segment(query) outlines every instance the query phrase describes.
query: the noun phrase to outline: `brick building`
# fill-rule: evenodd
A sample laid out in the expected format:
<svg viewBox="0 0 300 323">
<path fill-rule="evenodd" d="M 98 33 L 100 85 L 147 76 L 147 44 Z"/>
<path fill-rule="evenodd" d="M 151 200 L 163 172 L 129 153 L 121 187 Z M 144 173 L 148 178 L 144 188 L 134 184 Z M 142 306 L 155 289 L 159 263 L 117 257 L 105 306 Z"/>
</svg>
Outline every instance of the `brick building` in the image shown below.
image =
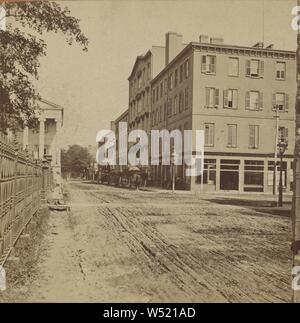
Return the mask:
<svg viewBox="0 0 300 323">
<path fill-rule="evenodd" d="M 193 177 L 185 177 L 185 166 L 176 166 L 176 178 L 186 189 L 210 191 L 271 192 L 273 187 L 273 171 L 276 146 L 276 119 L 278 119 L 278 140 L 288 141 L 288 148 L 285 154 L 283 163 L 284 185 L 287 192 L 291 190 L 295 118 L 294 110 L 296 89 L 295 78 L 295 52 L 274 49 L 273 45 L 265 47 L 261 42 L 251 47 L 227 45 L 219 38 L 201 35 L 198 42 L 183 43 L 181 35 L 170 31 L 166 36 L 166 47 L 158 47 L 159 56 L 155 56 L 153 49 L 144 56 L 138 56 L 129 79 L 129 108 L 128 113 L 129 131 L 133 129 L 144 129 L 149 133 L 149 129 L 186 130 L 205 130 L 205 156 L 203 176 Z M 169 187 L 171 179 L 171 166 L 158 165 L 150 167 L 155 185 Z M 155 57 L 160 57 L 155 65 Z"/>
</svg>

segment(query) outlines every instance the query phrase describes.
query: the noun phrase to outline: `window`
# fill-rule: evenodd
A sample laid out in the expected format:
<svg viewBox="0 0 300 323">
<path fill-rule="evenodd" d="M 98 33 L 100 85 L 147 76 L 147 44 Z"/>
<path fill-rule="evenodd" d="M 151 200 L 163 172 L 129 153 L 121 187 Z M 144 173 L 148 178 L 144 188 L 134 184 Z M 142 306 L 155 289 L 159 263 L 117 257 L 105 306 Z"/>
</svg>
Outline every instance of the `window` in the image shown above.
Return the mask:
<svg viewBox="0 0 300 323">
<path fill-rule="evenodd" d="M 161 104 L 160 109 L 160 121 L 161 123 L 164 119 L 164 114 L 163 107 Z"/>
<path fill-rule="evenodd" d="M 173 86 L 173 76 L 172 72 L 169 76 L 169 90 L 172 90 Z"/>
<path fill-rule="evenodd" d="M 185 78 L 188 78 L 190 73 L 189 59 L 187 59 L 184 64 L 184 68 Z"/>
<path fill-rule="evenodd" d="M 178 83 L 178 70 L 176 69 L 174 73 L 174 87 L 176 87 Z"/>
<path fill-rule="evenodd" d="M 289 108 L 289 99 L 288 94 L 284 93 L 277 93 L 273 94 L 273 110 L 279 109 L 278 110 L 278 111 L 283 112 L 288 112 Z"/>
<path fill-rule="evenodd" d="M 237 58 L 231 57 L 229 58 L 228 67 L 228 75 L 231 76 L 238 76 L 239 74 L 239 59 Z"/>
<path fill-rule="evenodd" d="M 166 120 L 167 114 L 167 103 L 165 103 L 164 106 L 164 120 Z"/>
<path fill-rule="evenodd" d="M 202 68 L 201 66 L 202 73 L 211 74 L 215 74 L 216 72 L 216 56 L 210 55 L 203 55 L 202 58 Z"/>
<path fill-rule="evenodd" d="M 258 91 L 250 91 L 246 92 L 246 109 L 251 110 L 262 110 L 263 108 L 263 93 Z"/>
<path fill-rule="evenodd" d="M 183 80 L 183 76 L 184 68 L 183 63 L 180 67 L 180 84 Z"/>
<path fill-rule="evenodd" d="M 205 135 L 205 146 L 213 146 L 214 144 L 214 131 L 215 125 L 212 123 L 205 123 L 205 127 L 204 131 Z"/>
<path fill-rule="evenodd" d="M 288 143 L 288 128 L 284 127 L 279 127 L 278 130 L 278 142 L 284 142 Z"/>
<path fill-rule="evenodd" d="M 228 142 L 227 146 L 230 147 L 237 147 L 237 125 L 233 124 L 228 124 Z"/>
<path fill-rule="evenodd" d="M 223 107 L 226 108 L 237 109 L 238 105 L 238 91 L 235 89 L 228 89 L 230 90 L 225 90 L 223 96 Z"/>
<path fill-rule="evenodd" d="M 164 81 L 164 94 L 167 94 L 168 86 L 168 81 L 166 78 Z"/>
<path fill-rule="evenodd" d="M 172 99 L 171 98 L 167 100 L 167 115 L 168 117 L 172 115 Z"/>
<path fill-rule="evenodd" d="M 256 59 L 246 60 L 246 76 L 255 77 L 263 77 L 264 71 L 264 61 L 258 60 Z"/>
<path fill-rule="evenodd" d="M 211 108 L 217 108 L 219 104 L 219 89 L 213 88 L 206 88 L 206 107 Z"/>
<path fill-rule="evenodd" d="M 264 186 L 264 161 L 260 160 L 245 160 L 244 163 L 244 191 L 247 192 L 263 192 Z"/>
<path fill-rule="evenodd" d="M 259 145 L 259 126 L 257 125 L 249 125 L 249 148 L 253 149 L 257 149 Z"/>
<path fill-rule="evenodd" d="M 142 85 L 142 80 L 141 73 L 138 77 L 138 89 L 140 89 Z"/>
<path fill-rule="evenodd" d="M 185 91 L 185 109 L 187 109 L 189 104 L 189 88 L 186 88 Z"/>
<path fill-rule="evenodd" d="M 147 74 L 147 79 L 150 80 L 151 76 L 151 67 L 150 63 L 148 63 Z"/>
<path fill-rule="evenodd" d="M 156 103 L 155 102 L 155 89 L 153 89 L 152 92 L 152 104 Z"/>
<path fill-rule="evenodd" d="M 174 109 L 173 113 L 174 115 L 177 114 L 178 111 L 177 110 L 178 108 L 177 103 L 178 105 L 177 100 L 178 102 L 177 98 L 177 94 L 174 98 Z"/>
<path fill-rule="evenodd" d="M 180 92 L 179 97 L 179 112 L 182 112 L 183 111 L 184 101 L 184 96 L 183 92 Z"/>
<path fill-rule="evenodd" d="M 163 82 L 161 82 L 160 85 L 160 98 L 162 98 L 163 94 Z"/>
<path fill-rule="evenodd" d="M 159 89 L 157 86 L 156 91 L 156 101 L 158 101 L 159 97 Z"/>
<path fill-rule="evenodd" d="M 286 71 L 286 63 L 284 62 L 277 62 L 276 65 L 276 79 L 283 80 L 285 79 Z"/>
</svg>

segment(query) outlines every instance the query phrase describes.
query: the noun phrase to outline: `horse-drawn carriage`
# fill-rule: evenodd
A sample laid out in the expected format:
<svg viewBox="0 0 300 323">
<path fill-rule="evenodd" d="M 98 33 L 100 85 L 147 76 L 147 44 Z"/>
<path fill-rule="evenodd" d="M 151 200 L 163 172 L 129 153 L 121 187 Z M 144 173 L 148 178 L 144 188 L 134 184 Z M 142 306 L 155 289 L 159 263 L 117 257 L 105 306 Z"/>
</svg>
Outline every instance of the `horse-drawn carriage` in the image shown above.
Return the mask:
<svg viewBox="0 0 300 323">
<path fill-rule="evenodd" d="M 141 187 L 145 187 L 147 185 L 148 171 L 148 167 L 138 166 L 125 167 L 123 168 L 117 167 L 113 167 L 109 165 L 104 166 L 99 166 L 98 171 L 96 176 L 97 180 L 97 183 L 112 185 L 124 187 L 130 187 L 128 188 L 134 187 L 137 189 Z"/>
</svg>

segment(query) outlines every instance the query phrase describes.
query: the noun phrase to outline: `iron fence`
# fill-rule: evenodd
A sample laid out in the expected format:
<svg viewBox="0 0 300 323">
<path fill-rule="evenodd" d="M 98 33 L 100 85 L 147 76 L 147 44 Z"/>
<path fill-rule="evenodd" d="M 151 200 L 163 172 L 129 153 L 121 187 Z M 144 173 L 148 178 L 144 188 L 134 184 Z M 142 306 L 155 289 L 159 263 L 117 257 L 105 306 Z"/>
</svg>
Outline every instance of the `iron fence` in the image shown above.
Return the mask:
<svg viewBox="0 0 300 323">
<path fill-rule="evenodd" d="M 31 159 L 25 151 L 20 150 L 17 144 L 8 140 L 4 135 L 0 133 L 0 265 L 3 265 L 13 247 L 26 226 L 41 206 L 42 198 L 45 198 L 46 191 L 51 187 L 51 169 L 47 161 L 43 162 Z"/>
</svg>

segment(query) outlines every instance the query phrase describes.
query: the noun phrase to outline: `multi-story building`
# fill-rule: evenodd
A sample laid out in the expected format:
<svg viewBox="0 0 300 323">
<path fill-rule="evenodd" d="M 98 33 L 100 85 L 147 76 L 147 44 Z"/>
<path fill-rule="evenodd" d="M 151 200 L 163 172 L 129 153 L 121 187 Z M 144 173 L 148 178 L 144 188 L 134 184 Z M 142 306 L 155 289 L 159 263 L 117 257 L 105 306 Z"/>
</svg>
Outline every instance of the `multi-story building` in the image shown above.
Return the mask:
<svg viewBox="0 0 300 323">
<path fill-rule="evenodd" d="M 294 144 L 295 118 L 294 110 L 296 89 L 295 76 L 296 65 L 295 52 L 274 49 L 272 45 L 265 48 L 261 42 L 251 47 L 225 45 L 222 38 L 210 38 L 206 36 L 200 36 L 199 42 L 192 42 L 185 46 L 180 35 L 172 33 L 166 35 L 166 57 L 171 53 L 170 59 L 166 59 L 166 65 L 151 82 L 151 128 L 173 130 L 205 130 L 204 176 L 192 177 L 185 177 L 185 166 L 176 166 L 176 180 L 183 183 L 187 189 L 201 189 L 211 191 L 272 192 L 273 180 L 274 157 L 277 146 L 275 138 L 277 130 L 279 140 L 288 140 L 288 148 L 285 153 L 283 165 L 284 183 L 286 191 L 290 191 L 292 176 L 292 161 Z M 170 186 L 171 171 L 169 166 L 152 166 L 154 182 L 159 185 Z M 279 119 L 278 130 L 276 124 L 276 109 Z M 195 151 L 195 141 L 192 149 Z"/>
<path fill-rule="evenodd" d="M 137 57 L 130 75 L 128 79 L 129 83 L 129 98 L 128 121 L 128 130 L 141 129 L 145 130 L 147 134 L 150 130 L 150 121 L 151 99 L 150 81 L 160 72 L 165 65 L 165 47 L 153 46 L 146 54 Z"/>
</svg>

